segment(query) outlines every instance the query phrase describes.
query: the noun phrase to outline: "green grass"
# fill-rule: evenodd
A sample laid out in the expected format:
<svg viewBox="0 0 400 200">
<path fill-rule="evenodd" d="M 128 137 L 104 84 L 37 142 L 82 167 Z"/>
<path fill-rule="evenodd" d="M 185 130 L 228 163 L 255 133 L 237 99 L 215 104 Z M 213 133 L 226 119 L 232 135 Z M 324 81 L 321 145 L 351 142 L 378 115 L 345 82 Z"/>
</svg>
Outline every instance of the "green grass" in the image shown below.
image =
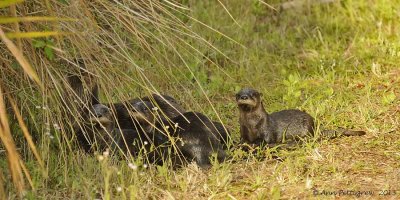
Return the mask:
<svg viewBox="0 0 400 200">
<path fill-rule="evenodd" d="M 334 3 L 308 6 L 277 12 L 256 1 L 231 0 L 223 2 L 239 25 L 234 22 L 217 1 L 185 1 L 194 17 L 232 38 L 231 40 L 181 16 L 193 29 L 228 57 L 206 48 L 189 39 L 189 43 L 196 47 L 219 66 L 193 55 L 182 46 L 176 47 L 187 60 L 187 68 L 177 57 L 161 58 L 164 62 L 158 63 L 151 57 L 143 57 L 136 62 L 145 68 L 144 72 L 156 89 L 167 92 L 181 101 L 186 108 L 203 112 L 217 121 L 217 116 L 197 84 L 191 80 L 196 77 L 224 123 L 230 129 L 235 140 L 239 139 L 238 113 L 233 96 L 241 87 L 250 86 L 262 91 L 267 111 L 272 112 L 288 108 L 298 108 L 306 111 L 316 118 L 322 128 L 345 127 L 366 130 L 368 135 L 361 137 L 343 137 L 328 141 L 310 143 L 291 151 L 273 152 L 284 161 L 269 159 L 271 153 L 267 150 L 259 152 L 268 158 L 261 160 L 249 155 L 240 155 L 244 152 L 231 152 L 238 157 L 233 163 L 215 164 L 211 170 L 203 171 L 192 165 L 176 171 L 163 167 L 151 166 L 147 169 L 131 170 L 126 161 L 117 161 L 109 158 L 102 161 L 97 160 L 96 156 L 73 152 L 60 155 L 56 149 L 66 148 L 55 144 L 55 140 L 47 139 L 42 140 L 41 150 L 47 163 L 48 177 L 43 177 L 32 157 L 26 156 L 27 166 L 31 173 L 35 189 L 28 192 L 27 199 L 87 199 L 100 198 L 96 193 L 107 199 L 187 199 L 278 199 L 313 198 L 313 190 L 324 191 L 354 190 L 361 191 L 375 191 L 371 199 L 377 198 L 381 190 L 397 190 L 397 194 L 388 196 L 397 199 L 400 195 L 400 136 L 399 131 L 400 117 L 400 69 L 397 65 L 400 61 L 400 2 L 385 0 L 362 0 L 356 1 L 346 0 Z M 136 83 L 117 83 L 111 86 L 106 79 L 102 84 L 103 91 L 116 87 L 108 97 L 116 101 L 122 92 L 133 96 L 141 94 Z M 124 37 L 123 31 L 115 27 L 116 32 Z M 2 168 L 6 166 L 6 160 L 0 160 Z M 8 183 L 7 189 L 12 192 L 12 186 Z M 315 198 L 334 198 L 321 195 Z M 268 1 L 277 6 L 279 1 Z M 160 47 L 159 52 L 168 51 Z M 168 70 L 160 70 L 161 65 Z M 15 198 L 10 191 L 9 197 Z M 141 56 L 131 55 L 136 58 Z"/>
</svg>

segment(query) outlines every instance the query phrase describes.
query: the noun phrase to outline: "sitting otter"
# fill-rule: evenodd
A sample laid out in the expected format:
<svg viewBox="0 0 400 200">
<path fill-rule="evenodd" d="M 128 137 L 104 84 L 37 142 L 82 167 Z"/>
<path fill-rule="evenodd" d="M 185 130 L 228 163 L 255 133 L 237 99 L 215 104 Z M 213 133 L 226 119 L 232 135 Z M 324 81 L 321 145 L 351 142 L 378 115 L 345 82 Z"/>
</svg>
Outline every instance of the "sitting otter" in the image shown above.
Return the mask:
<svg viewBox="0 0 400 200">
<path fill-rule="evenodd" d="M 292 110 L 284 110 L 270 114 L 265 111 L 261 98 L 262 94 L 255 90 L 250 88 L 244 88 L 236 94 L 236 99 L 240 114 L 240 120 L 239 118 L 241 137 L 242 141 L 249 143 L 253 143 L 258 144 L 262 142 L 269 144 L 284 143 L 286 140 L 293 141 L 314 135 L 314 119 L 308 113 L 298 110 L 290 109 Z M 339 134 L 350 136 L 357 135 L 364 135 L 365 131 L 355 131 L 349 130 L 333 131 L 329 130 L 321 132 L 323 136 L 325 135 L 331 138 L 335 137 Z"/>
</svg>

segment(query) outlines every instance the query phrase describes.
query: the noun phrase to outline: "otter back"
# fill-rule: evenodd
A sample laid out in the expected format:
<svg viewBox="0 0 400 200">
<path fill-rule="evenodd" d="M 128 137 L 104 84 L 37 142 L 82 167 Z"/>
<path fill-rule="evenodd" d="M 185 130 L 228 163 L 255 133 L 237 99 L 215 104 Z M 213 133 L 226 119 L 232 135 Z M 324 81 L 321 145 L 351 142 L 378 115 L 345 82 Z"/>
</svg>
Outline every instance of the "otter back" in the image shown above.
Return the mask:
<svg viewBox="0 0 400 200">
<path fill-rule="evenodd" d="M 275 141 L 280 144 L 286 140 L 294 140 L 307 137 L 313 135 L 314 119 L 310 115 L 305 112 L 298 110 L 293 109 L 289 110 L 284 110 L 277 112 L 269 114 L 269 119 L 271 123 L 269 129 L 275 132 Z"/>
</svg>

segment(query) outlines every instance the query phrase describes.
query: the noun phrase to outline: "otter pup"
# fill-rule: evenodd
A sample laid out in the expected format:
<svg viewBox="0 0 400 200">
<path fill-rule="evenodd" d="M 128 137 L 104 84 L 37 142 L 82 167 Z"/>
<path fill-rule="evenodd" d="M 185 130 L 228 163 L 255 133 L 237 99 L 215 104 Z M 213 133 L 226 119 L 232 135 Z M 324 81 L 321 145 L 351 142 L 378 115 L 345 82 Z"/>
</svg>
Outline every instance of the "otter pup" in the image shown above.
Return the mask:
<svg viewBox="0 0 400 200">
<path fill-rule="evenodd" d="M 268 144 L 273 144 L 285 142 L 286 140 L 293 141 L 311 136 L 314 134 L 314 119 L 308 113 L 298 110 L 293 109 L 280 111 L 270 114 L 265 111 L 261 98 L 262 94 L 255 90 L 250 88 L 244 88 L 236 94 L 236 99 L 240 114 L 239 121 L 240 125 L 241 139 L 245 142 L 258 144 L 265 141 Z M 365 131 L 358 131 L 344 130 L 340 132 L 344 135 L 364 135 Z M 321 131 L 322 135 L 326 135 L 331 138 L 337 136 L 337 131 Z"/>
</svg>

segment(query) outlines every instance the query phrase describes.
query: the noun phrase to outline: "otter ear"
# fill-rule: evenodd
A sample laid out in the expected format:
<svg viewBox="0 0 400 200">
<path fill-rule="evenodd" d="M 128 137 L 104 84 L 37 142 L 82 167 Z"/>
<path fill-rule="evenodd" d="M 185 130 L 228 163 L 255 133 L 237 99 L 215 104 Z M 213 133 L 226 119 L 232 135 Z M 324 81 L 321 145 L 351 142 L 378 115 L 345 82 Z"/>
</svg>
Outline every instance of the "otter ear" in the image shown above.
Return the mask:
<svg viewBox="0 0 400 200">
<path fill-rule="evenodd" d="M 259 92 L 259 96 L 262 97 L 263 95 L 263 93 Z"/>
</svg>

